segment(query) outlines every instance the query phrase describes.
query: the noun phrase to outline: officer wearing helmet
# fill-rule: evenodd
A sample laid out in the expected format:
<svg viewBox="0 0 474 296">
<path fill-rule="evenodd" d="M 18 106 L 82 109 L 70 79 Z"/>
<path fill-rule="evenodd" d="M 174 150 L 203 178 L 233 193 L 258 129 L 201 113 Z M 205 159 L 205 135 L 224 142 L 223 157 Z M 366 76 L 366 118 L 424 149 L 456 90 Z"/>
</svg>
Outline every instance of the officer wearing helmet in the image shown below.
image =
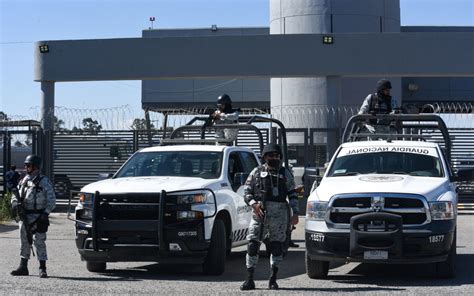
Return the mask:
<svg viewBox="0 0 474 296">
<path fill-rule="evenodd" d="M 390 81 L 386 79 L 382 79 L 377 82 L 376 89 L 376 93 L 370 94 L 366 97 L 362 105 L 358 114 L 370 114 L 374 115 L 383 114 L 390 114 L 395 112 L 398 108 L 396 100 L 392 98 L 391 93 L 392 86 Z M 375 121 L 371 120 L 370 124 L 366 124 L 365 127 L 368 131 L 372 133 L 379 132 L 386 132 L 389 130 L 388 126 L 391 122 L 383 121 Z"/>
<path fill-rule="evenodd" d="M 217 102 L 217 109 L 212 115 L 215 124 L 232 124 L 238 122 L 239 111 L 232 108 L 232 101 L 229 95 L 223 94 L 218 97 Z M 234 141 L 238 135 L 238 129 L 216 129 L 216 139 L 223 139 L 230 140 Z"/>
<path fill-rule="evenodd" d="M 56 199 L 53 187 L 49 179 L 40 173 L 41 163 L 41 158 L 36 155 L 28 155 L 24 162 L 27 175 L 21 181 L 18 187 L 17 194 L 12 194 L 11 202 L 13 212 L 17 212 L 20 208 L 25 213 L 28 226 L 25 226 L 24 221 L 19 221 L 20 236 L 21 248 L 20 253 L 21 261 L 19 267 L 10 274 L 14 276 L 24 276 L 29 274 L 27 265 L 30 258 L 32 247 L 28 239 L 27 228 L 34 237 L 33 241 L 39 262 L 39 275 L 42 279 L 47 277 L 46 266 L 46 261 L 48 260 L 46 246 L 46 234 L 49 224 L 49 215 L 55 207 Z"/>
<path fill-rule="evenodd" d="M 244 188 L 244 198 L 246 203 L 252 207 L 252 219 L 249 228 L 249 233 L 247 237 L 249 241 L 246 258 L 247 278 L 244 283 L 240 286 L 240 290 L 250 290 L 255 289 L 255 284 L 253 278 L 255 269 L 258 262 L 258 254 L 261 243 L 265 243 L 270 254 L 271 275 L 268 286 L 269 289 L 279 289 L 276 279 L 279 266 L 283 259 L 283 247 L 288 235 L 290 224 L 295 225 L 298 223 L 298 203 L 294 179 L 290 171 L 286 168 L 281 166 L 281 162 L 282 152 L 280 146 L 273 144 L 269 144 L 264 147 L 262 154 L 264 163 L 253 170 L 246 181 Z"/>
</svg>

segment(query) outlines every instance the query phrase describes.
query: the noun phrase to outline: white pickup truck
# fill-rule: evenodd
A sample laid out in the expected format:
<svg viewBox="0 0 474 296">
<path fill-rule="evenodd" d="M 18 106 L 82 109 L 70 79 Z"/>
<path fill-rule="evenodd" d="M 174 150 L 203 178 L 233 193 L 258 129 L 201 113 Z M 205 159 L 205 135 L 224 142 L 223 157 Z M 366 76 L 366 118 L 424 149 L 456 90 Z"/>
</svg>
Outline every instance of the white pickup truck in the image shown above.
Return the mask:
<svg viewBox="0 0 474 296">
<path fill-rule="evenodd" d="M 168 145 L 147 148 L 140 150 L 130 157 L 111 179 L 95 182 L 82 188 L 79 202 L 75 210 L 76 245 L 81 256 L 87 263 L 87 269 L 92 272 L 105 271 L 107 262 L 132 261 L 142 261 L 177 264 L 202 264 L 204 273 L 216 275 L 224 273 L 226 255 L 234 248 L 247 243 L 246 236 L 251 217 L 251 207 L 244 202 L 243 193 L 243 185 L 251 171 L 261 163 L 252 149 L 238 146 L 216 145 L 216 140 L 204 140 L 204 128 L 190 124 L 177 129 L 167 141 Z M 193 130 L 203 134 L 202 140 L 176 139 L 173 135 L 180 135 L 183 130 Z M 250 123 L 238 124 L 237 129 L 256 130 Z M 260 119 L 252 116 L 251 121 L 269 121 L 265 118 Z M 263 144 L 261 135 L 257 129 L 261 148 Z M 222 126 L 226 128 L 236 128 L 233 126 Z"/>
<path fill-rule="evenodd" d="M 305 230 L 307 275 L 311 278 L 323 278 L 327 276 L 330 262 L 399 263 L 408 264 L 434 263 L 435 271 L 438 277 L 453 277 L 455 270 L 457 201 L 457 193 L 454 181 L 472 179 L 472 170 L 453 176 L 448 158 L 450 145 L 449 138 L 445 138 L 446 152 L 436 143 L 421 141 L 419 126 L 416 130 L 417 135 L 389 134 L 353 136 L 351 141 L 342 144 L 333 156 L 328 168 L 319 185 L 310 195 L 308 199 Z M 441 119 L 430 116 L 421 117 L 400 115 L 387 118 L 397 121 L 400 130 L 414 129 L 412 119 L 419 122 L 426 119 L 422 128 L 438 126 L 443 130 L 442 134 L 446 135 L 447 131 Z M 366 120 L 368 115 L 360 118 Z"/>
</svg>

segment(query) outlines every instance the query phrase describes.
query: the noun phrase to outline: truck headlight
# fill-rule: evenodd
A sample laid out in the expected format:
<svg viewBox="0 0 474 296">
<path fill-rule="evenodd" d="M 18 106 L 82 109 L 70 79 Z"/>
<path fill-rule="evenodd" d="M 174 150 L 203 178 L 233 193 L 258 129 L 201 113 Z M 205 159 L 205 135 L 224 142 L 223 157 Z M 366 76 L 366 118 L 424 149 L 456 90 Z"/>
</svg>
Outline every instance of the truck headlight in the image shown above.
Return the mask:
<svg viewBox="0 0 474 296">
<path fill-rule="evenodd" d="M 204 194 L 200 193 L 199 194 L 195 194 L 183 195 L 177 196 L 177 203 L 180 204 L 188 204 L 201 203 L 205 203 L 206 201 L 206 197 Z"/>
<path fill-rule="evenodd" d="M 177 204 L 197 204 L 214 203 L 213 194 L 209 191 L 188 191 L 190 192 L 168 193 L 168 196 L 176 196 L 176 200 Z"/>
<path fill-rule="evenodd" d="M 76 208 L 76 219 L 85 219 L 89 220 L 92 219 L 92 212 L 93 204 L 94 194 L 90 193 L 85 193 L 81 192 L 79 195 L 79 202 L 77 207 Z"/>
<path fill-rule="evenodd" d="M 452 202 L 448 201 L 443 201 L 439 202 L 431 202 L 430 205 L 430 211 L 432 220 L 449 220 L 454 219 L 454 208 Z"/>
<path fill-rule="evenodd" d="M 327 202 L 309 201 L 307 204 L 306 219 L 309 220 L 323 221 L 325 218 L 326 212 L 328 207 L 328 203 Z"/>
<path fill-rule="evenodd" d="M 92 207 L 93 203 L 93 201 L 94 195 L 91 193 L 85 193 L 81 192 L 79 195 L 79 202 L 82 206 L 87 207 Z"/>
</svg>

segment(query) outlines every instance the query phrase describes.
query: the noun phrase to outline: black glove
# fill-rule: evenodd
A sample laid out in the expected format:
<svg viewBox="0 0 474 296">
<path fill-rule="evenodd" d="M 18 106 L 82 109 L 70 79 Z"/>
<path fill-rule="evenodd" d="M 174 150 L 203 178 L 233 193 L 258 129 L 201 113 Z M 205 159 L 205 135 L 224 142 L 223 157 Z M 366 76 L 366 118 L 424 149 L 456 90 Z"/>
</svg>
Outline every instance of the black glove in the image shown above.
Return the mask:
<svg viewBox="0 0 474 296">
<path fill-rule="evenodd" d="M 38 217 L 38 219 L 35 224 L 36 224 L 36 232 L 40 233 L 44 233 L 48 231 L 48 226 L 50 225 L 49 220 L 49 214 L 44 212 Z"/>
<path fill-rule="evenodd" d="M 41 212 L 39 219 L 38 217 L 38 221 L 48 221 L 49 219 L 49 214 L 45 212 L 43 212 L 42 214 Z"/>
</svg>

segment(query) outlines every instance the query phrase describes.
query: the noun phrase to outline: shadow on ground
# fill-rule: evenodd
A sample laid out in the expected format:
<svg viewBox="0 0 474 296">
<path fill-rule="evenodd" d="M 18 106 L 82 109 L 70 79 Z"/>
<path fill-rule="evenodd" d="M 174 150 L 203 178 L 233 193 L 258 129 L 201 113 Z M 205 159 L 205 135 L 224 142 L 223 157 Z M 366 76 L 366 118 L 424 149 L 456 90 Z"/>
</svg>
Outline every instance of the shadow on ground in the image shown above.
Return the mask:
<svg viewBox="0 0 474 296">
<path fill-rule="evenodd" d="M 18 225 L 14 224 L 10 224 L 10 222 L 5 223 L 7 224 L 0 224 L 0 233 L 3 233 L 15 230 L 18 230 Z M 0 223 L 4 223 L 6 222 L 2 222 Z"/>
<path fill-rule="evenodd" d="M 75 280 L 102 281 L 125 280 L 133 281 L 140 280 L 149 279 L 182 281 L 184 279 L 191 281 L 215 281 L 216 276 L 203 275 L 201 266 L 195 265 L 174 265 L 150 264 L 124 269 L 120 269 L 114 268 L 114 264 L 112 263 L 107 266 L 108 268 L 106 272 L 97 274 L 91 273 L 91 278 L 77 277 L 55 277 L 60 279 Z M 244 280 L 246 274 L 245 259 L 246 251 L 234 252 L 227 258 L 225 271 L 223 275 L 219 276 L 219 281 L 234 281 L 239 282 Z M 305 273 L 304 258 L 305 254 L 302 248 L 290 250 L 285 259 L 279 275 L 281 279 L 300 275 Z M 270 268 L 269 258 L 265 251 L 261 251 L 259 263 L 255 275 L 255 280 L 265 280 L 269 278 Z"/>
<path fill-rule="evenodd" d="M 309 283 L 314 280 L 314 287 L 294 288 L 283 288 L 280 290 L 324 292 L 404 291 L 408 287 L 455 286 L 474 284 L 474 254 L 458 254 L 456 262 L 457 266 L 457 276 L 453 279 L 435 279 L 432 264 L 420 265 L 360 264 L 346 274 L 338 274 L 338 270 L 331 270 L 328 278 L 324 281 L 331 281 L 335 283 L 359 285 L 354 287 L 340 287 L 330 288 L 318 287 L 318 281 L 307 278 Z M 212 282 L 216 280 L 216 276 L 203 275 L 201 267 L 194 265 L 169 265 L 155 264 L 139 265 L 135 267 L 123 269 L 116 268 L 113 263 L 108 265 L 108 271 L 98 274 L 91 273 L 91 277 L 55 277 L 60 279 L 84 281 L 137 281 L 151 279 L 159 280 L 178 281 Z M 279 272 L 279 278 L 283 279 L 305 274 L 305 253 L 303 248 L 290 249 Z M 226 270 L 223 275 L 219 276 L 219 281 L 228 282 L 240 282 L 244 280 L 246 272 L 245 263 L 246 252 L 243 250 L 239 252 L 233 252 L 228 258 L 226 264 Z M 265 251 L 261 251 L 259 264 L 255 274 L 255 280 L 267 280 L 270 272 L 269 259 Z M 368 285 L 362 288 L 360 285 Z M 338 264 L 332 267 L 337 268 Z"/>
<path fill-rule="evenodd" d="M 360 264 L 347 274 L 341 275 L 330 275 L 329 280 L 341 283 L 368 284 L 382 286 L 393 286 L 404 287 L 415 286 L 419 287 L 440 286 L 453 286 L 470 285 L 474 284 L 474 254 L 458 254 L 456 258 L 456 274 L 455 278 L 449 279 L 440 279 L 435 277 L 434 268 L 434 264 L 397 265 L 379 264 Z"/>
</svg>

